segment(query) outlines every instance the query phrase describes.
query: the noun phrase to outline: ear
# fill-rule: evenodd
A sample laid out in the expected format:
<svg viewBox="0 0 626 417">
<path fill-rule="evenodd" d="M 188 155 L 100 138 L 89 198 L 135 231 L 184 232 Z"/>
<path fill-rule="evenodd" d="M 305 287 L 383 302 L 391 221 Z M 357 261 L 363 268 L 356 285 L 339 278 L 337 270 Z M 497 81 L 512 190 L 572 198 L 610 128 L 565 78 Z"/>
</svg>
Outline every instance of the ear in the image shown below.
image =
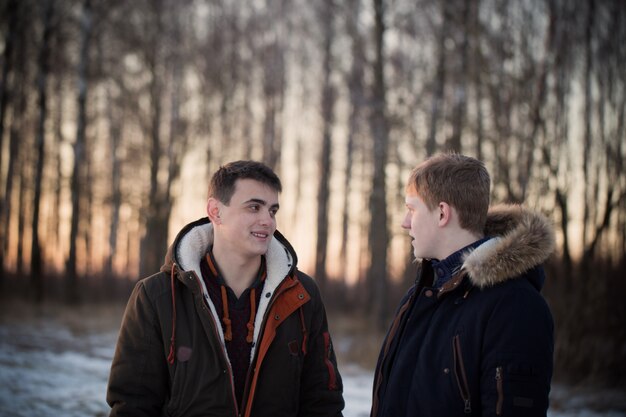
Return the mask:
<svg viewBox="0 0 626 417">
<path fill-rule="evenodd" d="M 451 222 L 453 213 L 452 212 L 452 208 L 449 204 L 444 202 L 440 202 L 437 209 L 439 217 L 439 219 L 438 226 L 443 227 L 450 223 Z"/>
<path fill-rule="evenodd" d="M 216 225 L 221 223 L 220 214 L 220 201 L 212 197 L 208 199 L 207 206 L 207 214 L 212 223 L 216 224 Z"/>
</svg>

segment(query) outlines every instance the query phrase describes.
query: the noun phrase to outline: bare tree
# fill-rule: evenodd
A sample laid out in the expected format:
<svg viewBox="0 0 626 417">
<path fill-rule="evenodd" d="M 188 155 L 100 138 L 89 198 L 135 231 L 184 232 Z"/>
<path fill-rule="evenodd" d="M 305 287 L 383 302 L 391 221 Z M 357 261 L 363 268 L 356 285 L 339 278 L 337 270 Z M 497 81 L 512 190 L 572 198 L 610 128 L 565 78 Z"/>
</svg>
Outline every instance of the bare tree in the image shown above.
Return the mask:
<svg viewBox="0 0 626 417">
<path fill-rule="evenodd" d="M 327 277 L 326 266 L 329 218 L 328 214 L 329 198 L 329 186 L 331 171 L 331 160 L 332 132 L 334 121 L 335 88 L 331 80 L 333 69 L 333 62 L 332 49 L 334 34 L 334 24 L 333 17 L 335 13 L 333 0 L 325 0 L 319 7 L 318 14 L 323 30 L 322 52 L 323 56 L 321 109 L 322 117 L 322 144 L 320 156 L 319 169 L 320 180 L 318 190 L 316 255 L 315 270 L 315 276 L 322 286 L 326 285 Z"/>
<path fill-rule="evenodd" d="M 89 52 L 92 38 L 93 20 L 93 12 L 91 0 L 84 0 L 82 6 L 82 12 L 80 29 L 81 37 L 80 59 L 78 70 L 78 87 L 77 106 L 78 110 L 76 138 L 74 144 L 74 162 L 71 180 L 72 212 L 70 238 L 70 248 L 69 257 L 66 263 L 67 295 L 67 301 L 71 304 L 76 304 L 79 300 L 77 273 L 77 243 L 79 231 L 79 222 L 81 217 L 81 201 L 83 188 L 81 170 L 85 163 L 85 157 L 87 114 Z"/>
<path fill-rule="evenodd" d="M 446 79 L 447 64 L 446 53 L 446 41 L 448 34 L 448 24 L 450 20 L 450 6 L 447 1 L 441 2 L 442 22 L 439 28 L 437 47 L 437 64 L 433 89 L 433 93 L 430 117 L 430 122 L 428 138 L 426 144 L 426 154 L 431 155 L 436 152 L 437 147 L 436 138 L 438 130 L 438 123 L 443 110 Z"/>
<path fill-rule="evenodd" d="M 351 42 L 351 53 L 352 63 L 349 72 L 346 76 L 346 82 L 348 86 L 350 111 L 346 144 L 346 163 L 345 167 L 341 241 L 340 257 L 343 268 L 342 275 L 345 279 L 348 264 L 347 259 L 348 233 L 350 220 L 350 199 L 354 160 L 354 154 L 358 137 L 360 133 L 360 126 L 362 122 L 362 115 L 366 102 L 364 80 L 364 70 L 366 63 L 364 39 L 359 30 L 358 24 L 361 13 L 361 0 L 350 0 L 346 6 L 346 30 Z"/>
<path fill-rule="evenodd" d="M 117 252 L 120 215 L 120 208 L 122 201 L 121 178 L 121 161 L 119 149 L 121 143 L 123 128 L 123 112 L 119 110 L 122 104 L 113 99 L 110 85 L 107 89 L 107 116 L 109 124 L 109 153 L 111 172 L 111 216 L 109 230 L 109 252 L 105 264 L 105 276 L 110 279 L 113 278 L 114 273 L 113 268 L 113 259 Z"/>
<path fill-rule="evenodd" d="M 470 20 L 471 34 L 469 47 L 472 52 L 473 59 L 469 68 L 475 92 L 475 99 L 476 119 L 475 126 L 476 132 L 475 155 L 478 160 L 483 160 L 483 148 L 484 130 L 483 95 L 483 83 L 481 75 L 481 70 L 484 66 L 484 60 L 480 43 L 481 35 L 481 31 L 479 14 L 480 8 L 480 0 L 473 0 L 471 4 L 470 12 L 471 16 Z"/>
<path fill-rule="evenodd" d="M 149 127 L 150 143 L 150 185 L 144 235 L 141 241 L 140 275 L 145 276 L 157 270 L 164 258 L 168 243 L 169 223 L 173 203 L 171 192 L 172 183 L 177 180 L 180 173 L 180 165 L 186 149 L 186 141 L 183 136 L 179 116 L 180 97 L 177 91 L 182 88 L 182 73 L 177 67 L 183 59 L 179 54 L 181 46 L 175 39 L 181 40 L 179 33 L 183 24 L 181 18 L 184 9 L 173 3 L 167 3 L 164 0 L 152 3 L 152 23 L 154 28 L 146 45 L 149 49 L 146 55 L 146 63 L 150 72 L 150 123 Z M 167 89 L 164 81 L 172 72 L 174 68 L 171 87 L 170 104 L 172 111 L 170 117 L 170 136 L 162 135 L 163 113 L 163 102 Z M 172 45 L 167 45 L 163 30 L 172 37 Z M 160 181 L 160 176 L 165 179 Z"/>
<path fill-rule="evenodd" d="M 263 82 L 264 104 L 263 136 L 262 143 L 263 155 L 262 159 L 270 168 L 277 169 L 278 164 L 282 137 L 282 115 L 284 103 L 285 87 L 285 63 L 284 50 L 281 44 L 278 40 L 279 36 L 275 35 L 276 39 L 264 49 L 263 55 Z"/>
<path fill-rule="evenodd" d="M 163 148 L 161 135 L 162 113 L 162 104 L 164 76 L 162 69 L 162 48 L 165 13 L 164 0 L 159 0 L 151 3 L 150 19 L 149 23 L 152 27 L 149 32 L 145 51 L 146 63 L 150 76 L 149 90 L 150 108 L 148 133 L 149 137 L 150 176 L 148 200 L 145 209 L 146 213 L 145 232 L 141 242 L 140 276 L 146 276 L 154 272 L 161 263 L 167 247 L 167 209 L 162 187 L 159 183 L 159 172 L 162 168 Z"/>
<path fill-rule="evenodd" d="M 4 39 L 4 46 L 0 84 L 0 175 L 3 171 L 4 128 L 5 124 L 6 109 L 10 102 L 10 93 L 9 78 L 12 72 L 13 63 L 15 58 L 13 54 L 14 47 L 18 33 L 18 25 L 21 19 L 19 10 L 20 6 L 20 2 L 16 0 L 10 0 L 6 5 L 6 11 L 8 23 L 8 29 Z M 2 213 L 2 196 L 0 194 L 0 216 Z M 2 265 L 2 253 L 0 249 L 0 265 Z"/>
<path fill-rule="evenodd" d="M 5 40 L 2 63 L 2 73 L 0 81 L 0 182 L 1 184 L 3 170 L 4 130 L 7 108 L 11 103 L 10 84 L 9 86 L 10 77 L 13 71 L 13 65 L 16 58 L 13 51 L 19 35 L 20 25 L 22 20 L 20 10 L 20 2 L 14 0 L 10 0 L 6 6 L 6 10 L 8 21 L 8 28 L 5 36 Z M 8 232 L 8 226 L 11 213 L 10 211 L 11 199 L 12 177 L 14 165 L 14 159 L 17 143 L 10 142 L 9 147 L 9 166 L 6 181 L 6 188 L 0 191 L 4 191 L 4 195 L 0 194 L 0 236 L 3 236 L 4 241 L 0 245 L 0 288 L 3 284 L 4 278 L 4 269 L 5 251 L 8 247 L 8 240 L 6 236 Z M 14 85 L 20 85 L 15 82 Z"/>
<path fill-rule="evenodd" d="M 387 124 L 386 113 L 386 91 L 384 73 L 385 56 L 384 51 L 385 17 L 384 0 L 374 0 L 375 24 L 374 30 L 375 48 L 376 53 L 373 68 L 374 82 L 373 86 L 372 99 L 371 127 L 374 144 L 372 153 L 374 165 L 372 188 L 369 201 L 371 217 L 369 237 L 371 263 L 367 275 L 369 297 L 367 305 L 372 306 L 372 313 L 377 327 L 382 328 L 386 327 L 388 281 L 387 256 L 389 237 L 387 222 L 386 183 L 385 170 L 387 163 L 389 129 Z"/>
<path fill-rule="evenodd" d="M 585 33 L 584 39 L 585 43 L 584 95 L 584 125 L 583 148 L 583 176 L 587 181 L 590 175 L 590 171 L 592 132 L 592 80 L 593 62 L 592 37 L 594 26 L 596 4 L 595 0 L 589 0 L 587 3 Z M 590 197 L 591 189 L 591 184 L 585 180 L 585 194 L 582 225 L 582 240 L 584 245 L 588 240 L 588 233 L 591 205 Z"/>
<path fill-rule="evenodd" d="M 462 1 L 460 22 L 456 26 L 461 29 L 456 31 L 461 33 L 461 40 L 456 43 L 460 45 L 458 53 L 460 57 L 460 64 L 457 72 L 455 90 L 453 93 L 453 99 L 452 132 L 447 141 L 447 150 L 458 152 L 462 152 L 462 131 L 465 124 L 467 108 L 467 100 L 469 59 L 470 40 L 471 32 L 470 14 L 471 0 Z M 442 2 L 443 5 L 450 3 L 448 2 Z M 440 50 L 440 54 L 445 53 Z"/>
<path fill-rule="evenodd" d="M 43 26 L 44 25 L 38 60 L 39 72 L 37 82 L 39 115 L 36 144 L 36 150 L 34 188 L 32 223 L 31 253 L 30 272 L 34 290 L 34 295 L 36 302 L 42 302 L 44 297 L 43 278 L 43 270 L 41 248 L 39 237 L 40 207 L 42 190 L 43 168 L 45 161 L 45 126 L 48 111 L 47 94 L 47 82 L 50 71 L 49 60 L 50 50 L 49 46 L 53 28 L 53 24 L 55 0 L 47 0 L 44 6 Z"/>
</svg>

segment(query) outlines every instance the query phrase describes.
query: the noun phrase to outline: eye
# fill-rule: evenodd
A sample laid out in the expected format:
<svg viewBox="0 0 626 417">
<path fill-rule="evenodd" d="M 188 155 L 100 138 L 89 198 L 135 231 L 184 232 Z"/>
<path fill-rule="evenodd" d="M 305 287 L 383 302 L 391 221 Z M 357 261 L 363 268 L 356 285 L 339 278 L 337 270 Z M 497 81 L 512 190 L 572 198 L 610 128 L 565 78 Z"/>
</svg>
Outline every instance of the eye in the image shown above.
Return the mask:
<svg viewBox="0 0 626 417">
<path fill-rule="evenodd" d="M 259 211 L 260 207 L 260 205 L 256 204 L 252 204 L 254 205 L 250 205 L 249 208 L 252 211 Z"/>
<path fill-rule="evenodd" d="M 271 208 L 269 211 L 271 217 L 275 217 L 276 213 L 277 215 L 278 209 L 279 208 Z"/>
</svg>

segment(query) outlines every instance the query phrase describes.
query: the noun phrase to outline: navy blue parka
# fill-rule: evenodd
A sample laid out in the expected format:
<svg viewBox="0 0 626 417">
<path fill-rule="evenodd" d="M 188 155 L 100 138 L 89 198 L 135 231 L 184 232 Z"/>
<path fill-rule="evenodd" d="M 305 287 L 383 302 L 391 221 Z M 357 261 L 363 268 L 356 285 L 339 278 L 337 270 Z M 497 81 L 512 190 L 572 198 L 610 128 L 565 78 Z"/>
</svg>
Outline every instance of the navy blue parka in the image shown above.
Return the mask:
<svg viewBox="0 0 626 417">
<path fill-rule="evenodd" d="M 539 265 L 554 251 L 553 229 L 544 217 L 516 206 L 499 206 L 490 211 L 485 235 L 494 237 L 466 254 L 462 269 L 440 288 L 433 288 L 433 272 L 431 262 L 424 259 L 420 264 L 416 282 L 403 299 L 384 342 L 375 373 L 372 417 L 409 417 L 502 416 L 546 417 L 553 362 L 553 321 L 549 308 L 540 292 L 544 279 L 543 268 Z"/>
</svg>

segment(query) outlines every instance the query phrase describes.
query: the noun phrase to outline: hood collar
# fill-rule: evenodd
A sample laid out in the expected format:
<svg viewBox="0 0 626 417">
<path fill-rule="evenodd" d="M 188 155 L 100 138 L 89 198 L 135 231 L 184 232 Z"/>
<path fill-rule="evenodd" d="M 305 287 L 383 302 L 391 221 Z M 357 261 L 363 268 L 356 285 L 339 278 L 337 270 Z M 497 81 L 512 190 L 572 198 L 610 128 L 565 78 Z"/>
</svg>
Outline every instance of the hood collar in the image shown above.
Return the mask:
<svg viewBox="0 0 626 417">
<path fill-rule="evenodd" d="M 180 272 L 194 272 L 198 279 L 206 302 L 216 323 L 220 323 L 220 317 L 211 301 L 201 273 L 200 262 L 205 256 L 213 242 L 214 233 L 213 226 L 208 218 L 203 218 L 185 226 L 179 233 L 174 242 L 168 249 L 161 271 L 171 274 L 172 307 L 174 312 L 172 320 L 172 336 L 168 361 L 173 365 L 175 354 L 176 307 L 174 275 Z M 295 272 L 297 258 L 294 250 L 287 240 L 277 231 L 275 231 L 265 255 L 266 265 L 266 277 L 263 292 L 265 296 L 261 297 L 254 323 L 252 358 L 254 354 L 256 342 L 258 339 L 262 321 L 274 293 L 284 279 Z M 221 326 L 216 326 L 223 348 L 226 353 L 224 333 Z"/>
<path fill-rule="evenodd" d="M 187 225 L 180 231 L 175 240 L 168 250 L 161 271 L 171 272 L 174 262 L 181 271 L 194 271 L 198 277 L 201 277 L 200 262 L 206 254 L 213 242 L 214 236 L 213 226 L 209 219 L 205 217 Z M 266 287 L 269 283 L 272 289 L 276 287 L 284 277 L 292 273 L 297 262 L 297 258 L 294 250 L 289 243 L 280 232 L 275 231 L 270 243 L 266 254 L 267 270 L 267 278 Z"/>
</svg>

